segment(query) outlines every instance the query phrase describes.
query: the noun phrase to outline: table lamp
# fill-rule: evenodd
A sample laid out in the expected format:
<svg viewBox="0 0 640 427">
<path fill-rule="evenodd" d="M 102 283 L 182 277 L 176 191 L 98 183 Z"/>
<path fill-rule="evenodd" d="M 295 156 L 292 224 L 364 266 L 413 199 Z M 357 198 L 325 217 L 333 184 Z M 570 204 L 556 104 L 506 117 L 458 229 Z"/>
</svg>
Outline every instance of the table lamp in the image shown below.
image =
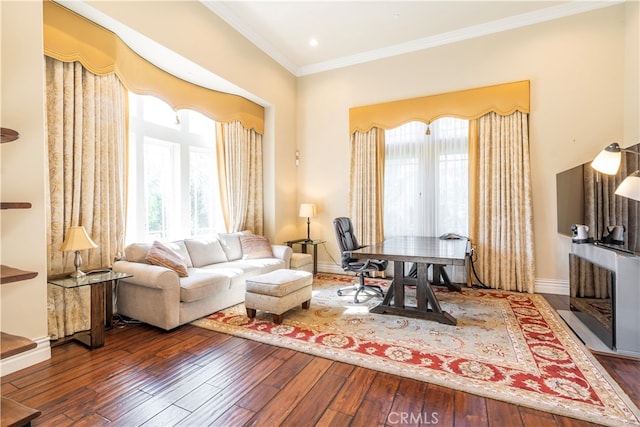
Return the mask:
<svg viewBox="0 0 640 427">
<path fill-rule="evenodd" d="M 307 237 L 306 241 L 311 241 L 310 236 L 310 218 L 316 216 L 316 205 L 314 204 L 301 204 L 300 207 L 299 216 L 302 217 L 306 217 L 307 219 Z"/>
<path fill-rule="evenodd" d="M 75 251 L 75 256 L 74 261 L 75 271 L 69 276 L 77 279 L 85 277 L 86 273 L 82 272 L 80 269 L 82 262 L 80 254 L 80 250 L 97 248 L 98 246 L 88 235 L 84 227 L 82 226 L 73 226 L 68 229 L 64 242 L 60 248 L 61 251 Z"/>
</svg>

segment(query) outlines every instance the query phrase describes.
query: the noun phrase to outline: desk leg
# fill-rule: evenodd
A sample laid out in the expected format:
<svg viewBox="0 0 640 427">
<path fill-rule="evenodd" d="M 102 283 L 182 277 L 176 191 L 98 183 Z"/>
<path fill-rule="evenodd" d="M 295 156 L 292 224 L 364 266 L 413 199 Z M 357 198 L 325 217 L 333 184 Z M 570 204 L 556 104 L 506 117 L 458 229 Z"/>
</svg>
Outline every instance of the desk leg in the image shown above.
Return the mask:
<svg viewBox="0 0 640 427">
<path fill-rule="evenodd" d="M 444 284 L 449 290 L 456 291 L 461 291 L 461 287 L 456 284 L 451 282 L 444 265 L 439 265 L 433 264 L 433 284 L 438 285 Z M 442 277 L 442 283 L 440 280 Z"/>
<path fill-rule="evenodd" d="M 91 286 L 91 328 L 90 347 L 93 348 L 101 347 L 104 345 L 105 337 L 105 281 Z"/>
<path fill-rule="evenodd" d="M 428 270 L 429 264 L 421 263 L 417 263 L 417 280 L 416 291 L 417 307 L 418 311 L 423 312 L 428 312 L 428 303 L 427 305 L 428 294 L 427 289 L 432 292 L 428 280 Z M 429 297 L 429 302 L 431 302 L 433 308 L 433 303 Z M 437 299 L 436 302 L 437 305 Z"/>
<path fill-rule="evenodd" d="M 393 284 L 394 288 L 394 299 L 393 306 L 399 308 L 405 308 L 405 295 L 404 276 L 405 278 L 404 269 L 404 262 L 400 261 L 394 261 L 394 279 Z"/>
</svg>

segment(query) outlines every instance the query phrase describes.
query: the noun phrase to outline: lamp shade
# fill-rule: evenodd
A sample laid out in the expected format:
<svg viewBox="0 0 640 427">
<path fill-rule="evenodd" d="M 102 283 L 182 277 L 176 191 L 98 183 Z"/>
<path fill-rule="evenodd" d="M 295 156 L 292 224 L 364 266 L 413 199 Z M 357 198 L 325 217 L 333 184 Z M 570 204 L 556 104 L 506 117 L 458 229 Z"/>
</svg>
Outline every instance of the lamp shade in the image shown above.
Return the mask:
<svg viewBox="0 0 640 427">
<path fill-rule="evenodd" d="M 63 243 L 60 248 L 61 251 L 74 251 L 97 248 L 98 246 L 89 236 L 83 226 L 71 226 L 67 231 L 66 237 Z"/>
<path fill-rule="evenodd" d="M 316 215 L 316 205 L 314 204 L 301 204 L 300 207 L 299 216 L 302 217 L 308 217 L 306 218 L 315 217 Z"/>
<path fill-rule="evenodd" d="M 618 187 L 615 192 L 615 194 L 635 200 L 640 201 L 640 170 L 636 170 L 636 171 L 629 175 L 625 179 Z"/>
<path fill-rule="evenodd" d="M 621 162 L 621 149 L 618 143 L 614 142 L 601 151 L 591 163 L 592 168 L 604 174 L 611 175 L 615 175 L 617 172 Z"/>
</svg>

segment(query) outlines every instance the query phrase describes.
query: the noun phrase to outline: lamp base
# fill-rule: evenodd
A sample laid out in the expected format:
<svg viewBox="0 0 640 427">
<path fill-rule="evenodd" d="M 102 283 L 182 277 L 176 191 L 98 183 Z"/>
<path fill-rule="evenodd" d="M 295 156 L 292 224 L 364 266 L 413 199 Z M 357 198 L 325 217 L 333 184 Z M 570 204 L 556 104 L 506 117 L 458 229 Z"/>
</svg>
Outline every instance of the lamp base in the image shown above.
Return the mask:
<svg viewBox="0 0 640 427">
<path fill-rule="evenodd" d="M 80 279 L 86 277 L 87 274 L 78 269 L 71 273 L 69 276 L 76 279 Z"/>
<path fill-rule="evenodd" d="M 82 265 L 82 261 L 79 250 L 75 251 L 74 263 L 75 271 L 69 275 L 71 276 L 70 277 L 77 279 L 85 278 L 86 274 L 80 270 L 80 266 Z"/>
</svg>

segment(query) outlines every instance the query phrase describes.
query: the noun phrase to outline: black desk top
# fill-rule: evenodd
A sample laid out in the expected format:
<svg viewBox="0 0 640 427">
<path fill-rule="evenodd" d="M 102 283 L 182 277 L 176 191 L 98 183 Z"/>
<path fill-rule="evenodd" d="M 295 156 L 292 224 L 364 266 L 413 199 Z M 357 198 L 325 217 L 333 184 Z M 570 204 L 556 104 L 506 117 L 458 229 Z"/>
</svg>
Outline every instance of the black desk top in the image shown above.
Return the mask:
<svg viewBox="0 0 640 427">
<path fill-rule="evenodd" d="M 457 239 L 441 239 L 437 237 L 411 236 L 400 236 L 387 239 L 383 242 L 365 247 L 351 252 L 353 258 L 370 259 L 382 259 L 392 261 L 419 262 L 446 265 L 464 265 L 467 252 L 468 242 L 467 238 Z"/>
</svg>

